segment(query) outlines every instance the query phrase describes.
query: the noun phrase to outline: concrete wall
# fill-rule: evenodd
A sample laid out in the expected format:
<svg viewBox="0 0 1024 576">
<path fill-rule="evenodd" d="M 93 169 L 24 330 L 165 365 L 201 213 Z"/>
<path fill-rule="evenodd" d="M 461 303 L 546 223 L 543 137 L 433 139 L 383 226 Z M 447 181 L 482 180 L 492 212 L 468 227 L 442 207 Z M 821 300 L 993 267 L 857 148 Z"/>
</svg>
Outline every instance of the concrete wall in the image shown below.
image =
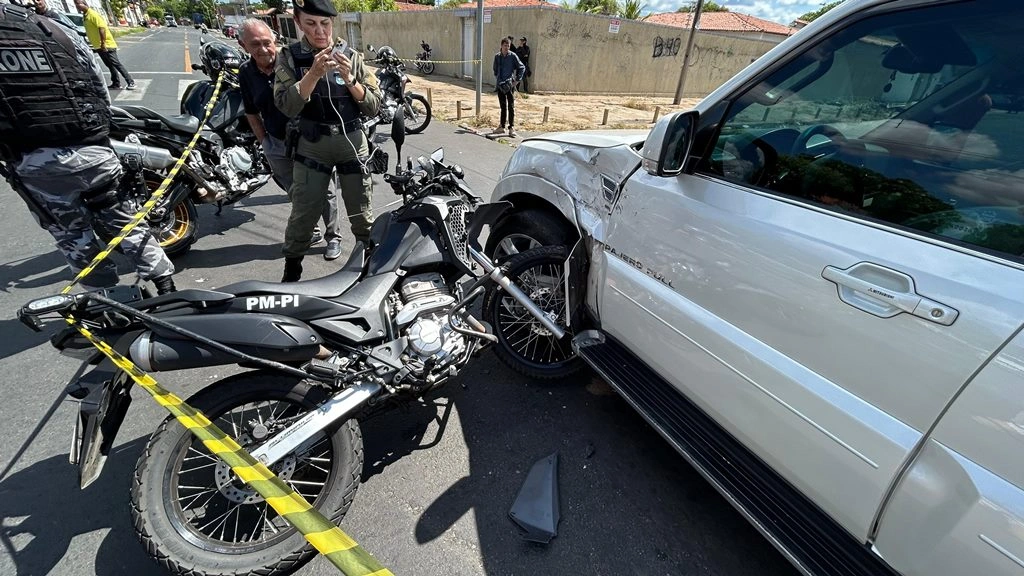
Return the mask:
<svg viewBox="0 0 1024 576">
<path fill-rule="evenodd" d="M 484 24 L 484 82 L 493 86 L 492 61 L 502 37 L 512 35 L 515 39 L 525 35 L 531 48 L 531 92 L 656 95 L 674 95 L 684 57 L 688 29 L 621 19 L 618 33 L 609 32 L 610 18 L 554 8 L 491 8 L 491 21 Z M 455 61 L 475 58 L 475 28 L 469 36 L 464 34 L 464 25 L 475 26 L 475 10 L 431 10 L 418 12 L 379 12 L 358 14 L 360 44 L 355 47 L 390 45 L 403 58 L 414 59 L 421 39 L 432 45 L 434 60 Z M 698 33 L 684 95 L 691 98 L 705 95 L 774 46 L 776 42 Z M 473 66 L 461 63 L 438 63 L 434 75 L 473 76 Z M 336 30 L 342 31 L 352 27 L 339 19 Z M 344 15 L 350 23 L 354 15 Z"/>
</svg>

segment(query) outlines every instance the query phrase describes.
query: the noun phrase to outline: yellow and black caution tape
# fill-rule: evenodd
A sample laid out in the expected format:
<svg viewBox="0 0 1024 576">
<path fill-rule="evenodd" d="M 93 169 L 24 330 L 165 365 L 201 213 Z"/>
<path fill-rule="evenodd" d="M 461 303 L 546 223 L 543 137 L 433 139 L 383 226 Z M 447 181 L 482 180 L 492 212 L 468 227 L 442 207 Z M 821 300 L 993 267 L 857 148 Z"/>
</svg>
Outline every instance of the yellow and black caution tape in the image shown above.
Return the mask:
<svg viewBox="0 0 1024 576">
<path fill-rule="evenodd" d="M 473 63 L 477 63 L 481 61 L 479 59 L 467 60 L 423 60 L 409 59 L 399 58 L 400 61 L 412 63 L 420 62 L 426 64 L 426 63 L 443 64 Z"/>
<path fill-rule="evenodd" d="M 69 315 L 66 320 L 117 366 L 126 372 L 162 406 L 166 409 L 210 450 L 232 468 L 233 472 L 264 498 L 268 505 L 292 525 L 323 555 L 346 576 L 393 576 L 391 572 L 380 565 L 374 557 L 318 511 L 263 464 L 256 460 L 232 438 L 217 427 L 203 414 L 160 386 L 153 378 L 96 336 Z M 126 235 L 144 219 L 163 195 L 194 148 L 217 100 L 222 83 L 219 77 L 198 131 L 186 147 L 181 156 L 149 200 L 131 220 L 61 293 L 67 294 L 119 245 Z"/>
<path fill-rule="evenodd" d="M 254 458 L 232 438 L 221 430 L 199 411 L 184 402 L 174 394 L 161 387 L 153 378 L 69 316 L 68 321 L 119 368 L 128 373 L 134 381 L 147 391 L 214 454 L 230 466 L 236 475 L 260 494 L 277 513 L 298 529 L 315 548 L 347 576 L 394 576 L 385 568 L 367 551 L 314 508 L 302 497 L 263 464 Z"/>
</svg>

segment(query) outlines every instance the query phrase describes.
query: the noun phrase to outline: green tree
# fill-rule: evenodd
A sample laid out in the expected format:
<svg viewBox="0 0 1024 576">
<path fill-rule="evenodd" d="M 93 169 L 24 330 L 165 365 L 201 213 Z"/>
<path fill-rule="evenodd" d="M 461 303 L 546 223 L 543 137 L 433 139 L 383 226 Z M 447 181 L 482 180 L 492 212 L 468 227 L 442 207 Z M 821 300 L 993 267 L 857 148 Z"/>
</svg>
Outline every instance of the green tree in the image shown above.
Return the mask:
<svg viewBox="0 0 1024 576">
<path fill-rule="evenodd" d="M 575 9 L 579 11 L 595 14 L 610 15 L 618 15 L 620 11 L 620 7 L 617 0 L 578 0 Z"/>
<path fill-rule="evenodd" d="M 625 0 L 620 12 L 619 16 L 625 19 L 636 20 L 645 20 L 648 16 L 642 16 L 642 12 L 646 7 L 641 0 Z"/>
<path fill-rule="evenodd" d="M 806 13 L 800 16 L 799 19 L 808 22 L 812 21 L 816 19 L 843 2 L 843 0 L 837 0 L 826 4 L 827 3 L 823 3 L 820 8 Z"/>
<path fill-rule="evenodd" d="M 115 18 L 119 19 L 124 18 L 125 10 L 127 6 L 127 0 L 110 0 L 109 3 L 110 7 L 114 14 Z M 114 23 L 110 23 L 113 25 Z"/>
<path fill-rule="evenodd" d="M 446 9 L 455 9 L 460 7 L 464 0 L 444 0 L 440 6 L 441 8 Z"/>
<path fill-rule="evenodd" d="M 153 5 L 146 8 L 146 13 L 150 18 L 155 19 L 162 22 L 165 12 L 163 8 L 157 5 Z"/>
<path fill-rule="evenodd" d="M 263 0 L 263 3 L 269 8 L 274 8 L 280 10 L 284 10 L 285 8 L 284 4 L 284 0 Z"/>
<path fill-rule="evenodd" d="M 702 12 L 730 12 L 729 8 L 717 3 L 712 0 L 707 0 L 703 3 Z M 692 1 L 678 9 L 677 12 L 686 13 L 695 12 L 697 1 L 693 0 Z"/>
</svg>

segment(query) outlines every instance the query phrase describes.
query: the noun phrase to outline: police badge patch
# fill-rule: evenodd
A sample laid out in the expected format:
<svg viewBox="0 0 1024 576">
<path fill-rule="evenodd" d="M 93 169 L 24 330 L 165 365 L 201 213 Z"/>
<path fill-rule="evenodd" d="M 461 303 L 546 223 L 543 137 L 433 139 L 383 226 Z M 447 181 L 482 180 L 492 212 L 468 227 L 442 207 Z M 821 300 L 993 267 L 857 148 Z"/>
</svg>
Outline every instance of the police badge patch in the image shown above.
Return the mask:
<svg viewBox="0 0 1024 576">
<path fill-rule="evenodd" d="M 54 69 L 50 63 L 45 48 L 25 48 L 3 47 L 0 50 L 0 74 L 30 74 L 53 73 Z"/>
</svg>

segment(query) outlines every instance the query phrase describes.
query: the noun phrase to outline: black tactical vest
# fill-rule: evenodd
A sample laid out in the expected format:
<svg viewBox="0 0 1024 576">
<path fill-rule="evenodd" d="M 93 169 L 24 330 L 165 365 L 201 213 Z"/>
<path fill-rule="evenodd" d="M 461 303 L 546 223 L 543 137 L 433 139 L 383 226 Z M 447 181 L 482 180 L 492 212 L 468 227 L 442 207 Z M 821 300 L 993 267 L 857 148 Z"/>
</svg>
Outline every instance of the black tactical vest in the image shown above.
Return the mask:
<svg viewBox="0 0 1024 576">
<path fill-rule="evenodd" d="M 91 144 L 104 144 L 108 142 L 110 111 L 103 94 L 98 93 L 91 70 L 79 62 L 74 44 L 58 25 L 19 6 L 5 4 L 0 7 L 0 159 L 13 160 L 22 154 L 39 148 Z"/>
<path fill-rule="evenodd" d="M 348 123 L 358 119 L 360 114 L 356 101 L 351 96 L 346 86 L 340 83 L 340 76 L 337 72 L 331 71 L 317 82 L 309 101 L 300 113 L 301 117 L 318 122 L 331 124 Z M 297 79 L 301 80 L 306 71 L 312 67 L 316 53 L 305 51 L 299 41 L 288 46 L 292 56 Z"/>
</svg>

